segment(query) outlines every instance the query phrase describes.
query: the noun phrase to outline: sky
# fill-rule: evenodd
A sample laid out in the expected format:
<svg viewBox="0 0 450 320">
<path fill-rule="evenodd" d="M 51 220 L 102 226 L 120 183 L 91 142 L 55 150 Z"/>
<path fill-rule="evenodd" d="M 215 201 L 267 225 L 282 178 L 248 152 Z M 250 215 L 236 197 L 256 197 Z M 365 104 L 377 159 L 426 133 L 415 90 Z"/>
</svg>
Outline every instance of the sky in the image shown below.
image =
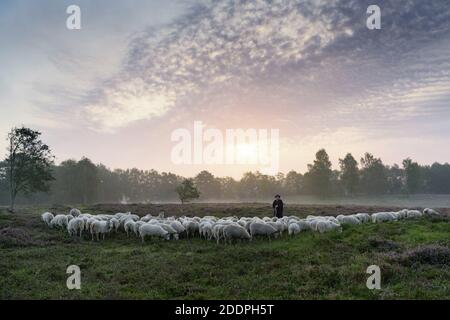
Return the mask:
<svg viewBox="0 0 450 320">
<path fill-rule="evenodd" d="M 193 133 L 194 121 L 200 121 L 208 128 L 215 128 L 224 133 L 227 129 L 279 130 L 279 172 L 305 171 L 318 149 L 325 147 L 335 168 L 348 151 L 358 159 L 367 151 L 391 165 L 409 157 L 422 164 L 450 161 L 450 3 L 446 0 L 423 1 L 327 0 L 266 0 L 236 1 L 119 0 L 111 1 L 1 0 L 0 8 L 0 135 L 5 137 L 13 126 L 26 125 L 42 132 L 42 138 L 51 148 L 58 162 L 71 158 L 78 159 L 84 156 L 112 168 L 138 168 L 172 172 L 191 177 L 203 170 L 210 170 L 214 175 L 239 177 L 246 171 L 259 169 L 260 165 L 226 164 L 176 164 L 171 155 L 176 142 L 172 141 L 172 132 L 184 128 Z M 68 30 L 66 8 L 73 3 L 81 8 L 81 30 Z M 377 4 L 381 10 L 381 30 L 369 30 L 366 25 L 368 5 Z M 251 142 L 237 148 L 244 153 L 254 153 Z M 0 139 L 0 150 L 6 150 L 6 139 Z"/>
</svg>

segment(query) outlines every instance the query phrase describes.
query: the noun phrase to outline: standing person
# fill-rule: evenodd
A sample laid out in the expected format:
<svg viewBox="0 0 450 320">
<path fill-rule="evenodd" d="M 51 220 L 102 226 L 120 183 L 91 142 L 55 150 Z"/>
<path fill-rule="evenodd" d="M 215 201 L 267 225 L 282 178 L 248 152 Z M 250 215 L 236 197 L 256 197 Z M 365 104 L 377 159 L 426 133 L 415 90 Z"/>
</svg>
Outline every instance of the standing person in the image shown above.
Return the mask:
<svg viewBox="0 0 450 320">
<path fill-rule="evenodd" d="M 283 202 L 281 199 L 280 195 L 276 195 L 274 200 L 273 203 L 274 216 L 275 216 L 278 218 L 282 218 L 283 216 Z"/>
</svg>

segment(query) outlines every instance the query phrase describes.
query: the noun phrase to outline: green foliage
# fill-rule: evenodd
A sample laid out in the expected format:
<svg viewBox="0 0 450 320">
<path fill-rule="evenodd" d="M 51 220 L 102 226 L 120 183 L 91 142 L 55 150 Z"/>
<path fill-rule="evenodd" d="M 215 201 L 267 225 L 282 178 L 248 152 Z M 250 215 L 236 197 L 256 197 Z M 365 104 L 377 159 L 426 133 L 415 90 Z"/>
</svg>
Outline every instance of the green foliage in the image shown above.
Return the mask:
<svg viewBox="0 0 450 320">
<path fill-rule="evenodd" d="M 349 153 L 348 153 L 344 159 L 339 159 L 340 169 L 341 169 L 340 176 L 341 181 L 345 189 L 347 195 L 353 195 L 356 193 L 359 183 L 359 173 L 358 164 L 354 157 Z"/>
<path fill-rule="evenodd" d="M 316 154 L 316 159 L 313 164 L 308 164 L 308 171 L 305 175 L 306 180 L 310 191 L 314 194 L 321 196 L 326 196 L 330 194 L 331 190 L 331 180 L 332 176 L 331 163 L 328 155 L 324 149 L 320 149 Z"/>
<path fill-rule="evenodd" d="M 379 195 L 385 193 L 388 185 L 387 181 L 387 169 L 379 158 L 375 158 L 372 154 L 366 153 L 362 159 L 361 157 L 361 186 L 364 193 L 370 195 Z"/>
<path fill-rule="evenodd" d="M 185 179 L 180 186 L 177 187 L 176 190 L 178 194 L 180 200 L 182 204 L 189 202 L 192 200 L 197 199 L 200 197 L 200 193 L 197 189 L 194 183 L 193 179 Z"/>
<path fill-rule="evenodd" d="M 30 195 L 36 192 L 45 192 L 50 190 L 50 183 L 53 179 L 52 172 L 52 167 L 54 158 L 51 153 L 50 148 L 40 140 L 41 133 L 25 127 L 13 128 L 8 135 L 8 139 L 9 145 L 6 159 L 2 162 L 2 166 L 0 170 L 1 174 L 8 183 L 10 198 L 10 207 L 12 211 L 15 205 L 15 201 L 18 194 Z"/>
</svg>

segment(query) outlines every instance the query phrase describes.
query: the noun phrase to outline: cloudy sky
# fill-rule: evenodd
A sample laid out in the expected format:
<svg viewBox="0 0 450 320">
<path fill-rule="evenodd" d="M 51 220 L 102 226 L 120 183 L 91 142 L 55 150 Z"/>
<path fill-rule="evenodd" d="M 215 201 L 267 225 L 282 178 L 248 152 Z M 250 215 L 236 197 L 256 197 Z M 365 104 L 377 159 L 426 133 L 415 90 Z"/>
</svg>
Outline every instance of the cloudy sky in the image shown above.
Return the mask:
<svg viewBox="0 0 450 320">
<path fill-rule="evenodd" d="M 202 121 L 207 127 L 221 129 L 280 129 L 280 170 L 286 172 L 292 169 L 304 171 L 319 148 L 326 148 L 333 163 L 350 151 L 358 160 L 366 150 L 382 158 L 386 164 L 400 163 L 407 156 L 425 164 L 450 161 L 450 3 L 446 0 L 423 1 L 325 0 L 180 1 L 172 0 L 59 1 L 51 0 L 1 0 L 0 5 L 0 134 L 4 137 L 12 126 L 26 125 L 40 130 L 59 161 L 85 156 L 114 168 L 134 167 L 172 172 L 191 176 L 206 168 L 218 175 L 240 176 L 245 170 L 257 170 L 258 166 L 234 165 L 175 165 L 171 159 L 171 133 L 178 128 L 192 129 L 194 121 Z M 73 3 L 81 7 L 82 30 L 66 29 L 66 8 Z M 377 4 L 381 9 L 382 30 L 370 30 L 366 28 L 367 6 Z M 5 150 L 6 140 L 1 138 L 0 149 Z"/>
</svg>

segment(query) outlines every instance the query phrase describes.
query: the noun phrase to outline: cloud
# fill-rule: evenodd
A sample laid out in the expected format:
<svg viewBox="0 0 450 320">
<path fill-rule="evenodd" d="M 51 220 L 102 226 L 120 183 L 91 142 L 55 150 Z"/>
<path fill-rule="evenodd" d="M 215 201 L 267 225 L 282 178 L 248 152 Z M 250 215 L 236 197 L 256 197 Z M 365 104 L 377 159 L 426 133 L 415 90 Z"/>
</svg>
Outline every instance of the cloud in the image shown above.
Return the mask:
<svg viewBox="0 0 450 320">
<path fill-rule="evenodd" d="M 293 64 L 297 64 L 313 56 L 320 54 L 323 49 L 339 37 L 352 35 L 346 24 L 347 18 L 338 12 L 333 14 L 332 20 L 323 15 L 323 9 L 330 6 L 321 1 L 259 1 L 204 1 L 191 7 L 189 12 L 174 22 L 161 28 L 150 28 L 142 32 L 132 41 L 124 68 L 111 84 L 104 88 L 100 88 L 95 101 L 89 104 L 86 109 L 88 116 L 97 115 L 91 119 L 98 125 L 110 129 L 126 126 L 135 121 L 162 116 L 177 106 L 183 98 L 193 99 L 196 94 L 217 88 L 226 88 L 229 84 L 238 87 L 247 86 L 274 70 Z M 129 89 L 128 82 L 138 82 L 140 90 Z"/>
</svg>

